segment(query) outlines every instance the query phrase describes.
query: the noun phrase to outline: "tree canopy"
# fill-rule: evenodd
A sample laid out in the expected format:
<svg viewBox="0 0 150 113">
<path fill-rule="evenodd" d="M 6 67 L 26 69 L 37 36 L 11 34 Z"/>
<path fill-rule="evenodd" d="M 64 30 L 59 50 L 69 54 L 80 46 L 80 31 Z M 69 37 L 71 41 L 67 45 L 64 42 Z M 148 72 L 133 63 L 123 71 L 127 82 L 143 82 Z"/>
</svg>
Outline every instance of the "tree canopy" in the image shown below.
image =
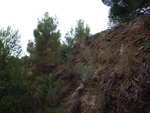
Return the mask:
<svg viewBox="0 0 150 113">
<path fill-rule="evenodd" d="M 106 5 L 110 7 L 109 15 L 110 23 L 112 22 L 112 23 L 116 24 L 132 20 L 138 17 L 139 15 L 150 14 L 150 0 L 102 0 L 102 2 Z"/>
<path fill-rule="evenodd" d="M 80 19 L 81 20 L 78 20 L 76 25 L 75 27 L 70 29 L 71 30 L 67 32 L 65 36 L 65 40 L 66 39 L 63 45 L 62 46 L 62 56 L 67 58 L 64 59 L 71 59 L 69 58 L 73 55 L 71 54 L 75 52 L 73 51 L 72 50 L 72 49 L 77 41 L 82 40 L 80 39 L 84 39 L 87 40 L 88 44 L 91 40 L 90 37 L 91 36 L 90 32 L 90 28 L 87 24 L 85 27 L 84 20 Z"/>
<path fill-rule="evenodd" d="M 14 30 L 14 32 L 9 25 L 5 31 L 5 29 L 1 29 L 0 32 L 0 38 L 1 52 L 3 51 L 3 55 L 4 54 L 7 56 L 12 56 L 12 55 L 16 57 L 20 55 L 21 51 L 21 46 L 19 45 L 20 43 L 20 35 L 18 34 L 18 30 Z"/>
<path fill-rule="evenodd" d="M 41 63 L 40 59 L 35 58 L 36 57 L 40 58 L 39 57 L 36 48 L 38 43 L 32 42 L 30 41 L 28 45 L 29 46 L 28 50 L 30 53 L 32 57 L 28 56 L 21 57 L 20 55 L 21 51 L 21 47 L 19 43 L 20 41 L 20 35 L 18 34 L 18 30 L 12 30 L 10 26 L 5 29 L 0 30 L 0 113 L 45 113 L 49 112 L 54 113 L 54 112 L 63 113 L 63 107 L 59 107 L 59 109 L 52 106 L 58 106 L 58 101 L 62 92 L 62 87 L 61 89 L 62 84 L 61 80 L 56 79 L 56 78 L 55 74 L 47 74 L 46 76 L 42 76 L 34 77 L 34 83 L 33 80 L 33 73 L 30 72 L 33 66 L 36 66 L 37 72 L 38 74 L 40 71 L 39 66 L 40 64 L 42 68 L 46 65 L 42 64 L 42 62 L 46 62 L 51 63 L 48 58 L 43 56 L 45 58 Z M 32 65 L 32 66 L 28 65 L 30 61 L 36 64 Z M 41 36 L 37 35 L 39 39 L 40 37 L 41 38 L 42 33 L 43 32 L 39 31 L 40 35 Z M 57 39 L 60 37 L 48 37 L 51 38 Z M 46 42 L 43 43 L 43 45 L 38 45 L 42 47 Z M 55 35 L 55 32 L 51 32 L 52 34 L 54 33 Z M 39 74 L 43 75 L 43 72 Z M 52 45 L 56 48 L 57 46 Z M 35 60 L 36 59 L 37 63 L 35 63 Z M 58 39 L 58 44 L 60 44 Z M 41 55 L 45 54 L 43 53 L 44 54 L 39 54 Z M 54 57 L 58 58 L 57 56 Z M 49 57 L 51 57 L 50 54 Z M 39 40 L 40 43 L 40 38 Z M 43 52 L 42 50 L 41 53 Z"/>
<path fill-rule="evenodd" d="M 48 12 L 46 12 L 41 19 L 38 20 L 37 28 L 33 32 L 35 37 L 34 41 L 29 40 L 27 47 L 27 51 L 29 52 L 29 56 L 21 56 L 20 36 L 18 30 L 12 30 L 10 26 L 7 27 L 7 29 L 1 29 L 0 32 L 0 113 L 41 113 L 64 113 L 64 110 L 68 107 L 63 103 L 59 101 L 62 97 L 63 92 L 62 88 L 63 82 L 61 79 L 58 79 L 57 73 L 54 72 L 59 69 L 60 64 L 63 64 L 65 57 L 70 55 L 74 52 L 73 47 L 76 42 L 82 39 L 89 40 L 90 36 L 90 29 L 88 25 L 84 26 L 84 20 L 77 21 L 77 25 L 68 32 L 65 37 L 67 42 L 63 44 L 60 43 L 60 37 L 61 35 L 59 30 L 57 29 L 58 25 L 57 18 L 49 16 Z"/>
<path fill-rule="evenodd" d="M 77 42 L 75 41 L 79 41 L 81 39 L 87 39 L 91 36 L 90 32 L 90 28 L 87 24 L 85 27 L 84 22 L 84 20 L 81 20 L 81 19 L 77 21 L 77 26 L 76 24 L 75 28 L 71 28 L 71 30 L 70 31 L 66 33 L 65 37 L 66 41 L 66 44 L 70 47 L 71 47 Z"/>
<path fill-rule="evenodd" d="M 34 35 L 35 39 L 34 42 L 30 41 L 29 41 L 27 49 L 31 56 L 33 56 L 34 64 L 36 71 L 36 73 L 38 69 L 38 73 L 49 74 L 49 73 L 52 69 L 50 68 L 54 67 L 60 63 L 61 59 L 59 51 L 60 47 L 60 41 L 59 39 L 61 35 L 59 30 L 57 30 L 58 22 L 57 23 L 57 19 L 55 16 L 54 18 L 49 16 L 48 12 L 46 12 L 41 20 L 38 20 L 38 23 L 37 27 L 34 31 Z"/>
</svg>

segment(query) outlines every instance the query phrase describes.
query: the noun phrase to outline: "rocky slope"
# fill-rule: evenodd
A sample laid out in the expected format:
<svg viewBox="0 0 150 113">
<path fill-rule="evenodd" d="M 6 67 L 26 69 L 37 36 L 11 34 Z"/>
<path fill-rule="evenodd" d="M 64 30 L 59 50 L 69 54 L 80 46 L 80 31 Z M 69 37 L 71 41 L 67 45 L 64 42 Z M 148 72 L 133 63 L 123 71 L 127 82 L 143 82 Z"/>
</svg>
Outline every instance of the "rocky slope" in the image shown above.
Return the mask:
<svg viewBox="0 0 150 113">
<path fill-rule="evenodd" d="M 59 77 L 64 80 L 63 92 L 63 96 L 60 102 L 64 102 L 70 104 L 66 112 L 71 113 L 150 113 L 150 15 L 145 15 L 138 18 L 132 21 L 125 23 L 119 25 L 113 28 L 96 34 L 91 37 L 92 41 L 88 44 L 86 40 L 79 41 L 74 47 L 74 50 L 79 50 L 74 53 L 73 57 L 65 66 L 66 69 L 59 72 Z M 92 77 L 88 81 L 83 83 L 79 81 L 80 75 L 75 74 L 75 67 L 77 63 L 82 63 L 88 66 L 92 69 Z"/>
</svg>

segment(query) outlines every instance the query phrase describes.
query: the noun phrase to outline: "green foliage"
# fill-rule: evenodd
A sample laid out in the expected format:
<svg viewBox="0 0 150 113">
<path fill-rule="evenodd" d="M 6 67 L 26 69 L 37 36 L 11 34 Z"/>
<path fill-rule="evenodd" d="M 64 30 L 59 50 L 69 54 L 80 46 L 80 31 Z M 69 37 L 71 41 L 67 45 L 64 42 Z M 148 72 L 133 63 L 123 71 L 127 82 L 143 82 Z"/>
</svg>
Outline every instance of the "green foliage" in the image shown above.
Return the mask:
<svg viewBox="0 0 150 113">
<path fill-rule="evenodd" d="M 80 76 L 81 74 L 81 78 L 83 82 L 85 82 L 91 78 L 92 74 L 92 70 L 89 66 L 85 65 L 82 63 L 77 63 L 75 67 L 75 73 L 79 74 Z"/>
<path fill-rule="evenodd" d="M 37 106 L 39 109 L 40 110 L 44 112 L 47 112 L 44 110 L 50 109 L 54 106 L 58 105 L 58 101 L 62 93 L 62 83 L 61 81 L 56 79 L 55 75 L 52 74 L 48 76 L 38 77 L 37 76 L 36 85 L 37 83 L 36 90 L 35 95 L 34 95 L 36 99 Z"/>
<path fill-rule="evenodd" d="M 55 108 L 46 108 L 45 112 L 48 113 L 65 113 L 65 108 L 66 110 L 69 106 L 69 104 L 63 103 L 61 103 L 59 107 L 57 109 Z"/>
<path fill-rule="evenodd" d="M 61 56 L 62 56 L 64 61 L 68 61 L 71 60 L 73 55 L 72 56 L 73 52 L 73 47 L 69 45 L 66 45 L 65 43 L 63 44 L 62 45 L 60 50 L 61 52 Z"/>
<path fill-rule="evenodd" d="M 28 53 L 29 52 L 32 59 L 32 61 L 35 66 L 34 70 L 33 71 L 34 75 L 49 74 L 51 71 L 52 73 L 53 68 L 57 67 L 61 62 L 62 60 L 60 52 L 60 46 L 61 48 L 60 39 L 59 41 L 60 35 L 61 35 L 59 30 L 57 30 L 58 24 L 57 19 L 55 16 L 54 18 L 49 16 L 48 12 L 46 12 L 41 20 L 38 20 L 38 24 L 36 29 L 34 31 L 34 35 L 35 39 L 34 42 L 30 41 L 29 40 L 27 51 L 28 49 Z M 38 74 L 37 72 L 38 70 Z"/>
<path fill-rule="evenodd" d="M 35 45 L 33 41 L 29 40 L 27 46 L 27 50 L 30 54 L 30 56 L 34 55 L 35 53 Z"/>
<path fill-rule="evenodd" d="M 48 108 L 50 109 L 46 109 L 45 113 L 65 113 L 63 108 L 59 107 L 60 108 L 54 109 L 50 108 L 52 109 Z"/>
<path fill-rule="evenodd" d="M 76 42 L 82 39 L 86 39 L 88 44 L 89 42 L 90 44 L 91 40 L 90 36 L 91 36 L 90 32 L 90 28 L 87 24 L 85 28 L 84 21 L 85 20 L 81 20 L 81 19 L 77 21 L 77 26 L 76 24 L 75 28 L 71 28 L 71 29 L 70 31 L 66 33 L 65 37 L 66 41 L 63 43 L 61 51 L 62 55 L 65 60 L 65 61 L 73 59 L 72 58 L 72 54 L 76 53 L 79 51 L 74 49 L 73 48 Z"/>
<path fill-rule="evenodd" d="M 58 101 L 62 92 L 62 90 L 61 85 L 62 87 L 61 81 L 57 80 L 54 76 L 55 75 L 49 75 L 51 76 L 38 77 L 36 81 L 36 84 L 38 85 L 33 85 L 27 80 L 18 81 L 11 83 L 10 83 L 6 81 L 0 81 L 0 108 L 1 108 L 0 112 L 13 113 L 20 112 L 25 113 L 38 112 L 45 112 L 46 109 L 51 108 L 58 105 Z M 64 109 L 62 108 L 61 108 L 62 110 Z"/>
<path fill-rule="evenodd" d="M 26 112 L 25 104 L 22 96 L 26 94 L 26 90 L 24 86 L 25 81 L 28 77 L 27 74 L 28 70 L 19 57 L 21 52 L 21 48 L 19 44 L 20 40 L 19 41 L 20 36 L 18 35 L 18 31 L 15 31 L 11 30 L 11 27 L 7 27 L 7 28 L 5 31 L 4 29 L 0 30 L 0 87 L 0 109 L 1 107 L 0 112 L 12 113 L 16 113 L 16 112 L 21 110 Z"/>
<path fill-rule="evenodd" d="M 105 5 L 110 6 L 109 16 L 110 22 L 114 23 L 115 24 L 116 24 L 132 20 L 136 18 L 140 15 L 148 14 L 150 13 L 150 9 L 149 8 L 150 4 L 149 0 L 102 0 L 102 1 Z"/>
<path fill-rule="evenodd" d="M 91 36 L 90 32 L 90 28 L 87 24 L 85 27 L 84 22 L 84 20 L 81 20 L 81 19 L 77 21 L 77 26 L 76 24 L 75 28 L 71 28 L 71 30 L 67 33 L 66 33 L 65 37 L 67 46 L 69 47 L 73 47 L 75 43 L 81 39 L 87 39 Z"/>
<path fill-rule="evenodd" d="M 0 46 L 1 54 L 8 56 L 13 56 L 18 57 L 19 54 L 20 56 L 21 50 L 21 46 L 19 45 L 20 43 L 20 35 L 18 34 L 18 30 L 13 31 L 9 25 L 5 31 L 5 29 L 1 29 L 0 32 Z"/>
<path fill-rule="evenodd" d="M 22 65 L 22 61 L 18 58 L 20 56 L 21 50 L 21 46 L 19 45 L 20 39 L 19 41 L 20 36 L 18 35 L 18 31 L 15 31 L 11 30 L 11 27 L 7 27 L 7 28 L 5 31 L 4 29 L 0 30 L 0 74 L 1 72 L 0 76 L 1 80 L 6 80 L 11 79 L 12 81 L 12 77 L 14 82 L 16 80 L 14 79 L 21 80 L 22 80 L 24 76 L 23 74 L 26 73 L 26 70 L 24 66 L 20 66 Z M 18 76 L 18 77 L 15 76 L 19 75 Z"/>
<path fill-rule="evenodd" d="M 75 36 L 76 40 L 79 40 L 85 38 L 86 39 L 90 37 L 90 28 L 87 24 L 85 28 L 84 24 L 84 20 L 79 19 L 81 20 L 77 21 L 77 26 L 75 28 Z"/>
<path fill-rule="evenodd" d="M 73 28 L 71 28 L 71 30 L 67 33 L 66 33 L 65 37 L 68 48 L 69 49 L 71 49 L 73 47 L 77 40 L 75 38 L 75 32 Z"/>
<path fill-rule="evenodd" d="M 72 27 L 71 30 L 67 33 L 66 33 L 65 37 L 66 41 L 66 45 L 70 48 L 72 48 L 76 42 L 80 40 L 81 39 L 87 39 L 91 36 L 90 32 L 90 28 L 87 24 L 85 28 L 84 21 L 85 20 L 81 20 L 81 19 L 77 21 L 77 24 L 74 29 Z"/>
<path fill-rule="evenodd" d="M 46 76 L 38 77 L 32 84 L 28 74 L 29 73 L 30 63 L 31 60 L 30 57 L 26 56 L 19 58 L 21 52 L 21 48 L 19 44 L 19 40 L 18 31 L 14 31 L 9 27 L 5 30 L 0 30 L 0 113 L 31 113 L 46 112 L 46 109 L 51 108 L 53 108 L 53 106 L 59 106 L 59 101 L 58 101 L 61 96 L 62 92 L 62 83 L 61 81 L 56 79 L 55 75 Z M 30 43 L 30 48 L 29 50 L 32 55 L 36 54 L 35 53 L 35 45 L 31 44 Z M 61 107 L 61 111 L 56 109 L 55 108 L 56 112 L 62 111 L 63 113 L 63 107 Z M 34 49 L 33 51 L 31 50 Z"/>
<path fill-rule="evenodd" d="M 96 53 L 97 52 L 88 52 L 84 51 L 83 53 L 85 57 L 86 55 L 86 60 L 91 64 L 95 61 Z"/>
</svg>

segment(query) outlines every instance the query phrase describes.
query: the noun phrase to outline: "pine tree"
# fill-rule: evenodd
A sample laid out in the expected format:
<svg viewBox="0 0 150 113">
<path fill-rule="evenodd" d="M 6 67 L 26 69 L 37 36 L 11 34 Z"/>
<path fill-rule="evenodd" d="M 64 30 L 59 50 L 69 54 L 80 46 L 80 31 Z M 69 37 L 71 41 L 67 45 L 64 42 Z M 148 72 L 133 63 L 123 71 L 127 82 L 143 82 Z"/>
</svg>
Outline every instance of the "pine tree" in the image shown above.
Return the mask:
<svg viewBox="0 0 150 113">
<path fill-rule="evenodd" d="M 34 31 L 34 35 L 35 39 L 34 42 L 31 42 L 31 40 L 28 44 L 28 49 L 27 49 L 30 54 L 33 58 L 34 70 L 34 74 L 38 75 L 43 74 L 48 74 L 61 62 L 60 49 L 61 44 L 59 39 L 61 35 L 59 30 L 57 30 L 58 24 L 57 19 L 55 16 L 54 18 L 49 16 L 48 12 L 47 11 L 44 15 L 44 16 L 40 21 L 39 19 L 37 27 Z"/>
<path fill-rule="evenodd" d="M 110 7 L 109 15 L 110 23 L 117 24 L 124 22 L 126 22 L 134 19 L 138 17 L 139 15 L 150 14 L 150 0 L 102 0 L 102 2 L 106 5 Z"/>
</svg>

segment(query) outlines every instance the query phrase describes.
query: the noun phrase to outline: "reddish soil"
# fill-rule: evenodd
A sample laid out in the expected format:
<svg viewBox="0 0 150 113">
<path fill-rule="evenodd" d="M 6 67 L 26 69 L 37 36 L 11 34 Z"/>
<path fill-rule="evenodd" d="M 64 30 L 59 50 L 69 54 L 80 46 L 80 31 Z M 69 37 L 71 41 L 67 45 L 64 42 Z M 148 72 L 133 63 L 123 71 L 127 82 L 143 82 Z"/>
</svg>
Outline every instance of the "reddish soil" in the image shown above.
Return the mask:
<svg viewBox="0 0 150 113">
<path fill-rule="evenodd" d="M 71 60 L 67 62 L 65 66 L 67 69 L 67 71 L 61 71 L 60 74 L 61 78 L 65 81 L 64 84 L 64 95 L 62 98 L 61 102 L 65 102 L 69 104 L 69 106 L 66 112 L 73 113 L 150 113 L 150 15 L 145 15 L 138 18 L 132 21 L 121 24 L 113 28 L 96 34 L 91 37 L 92 41 L 89 45 L 86 40 L 81 40 L 74 46 L 74 50 L 78 50 L 73 56 Z M 74 73 L 75 67 L 77 63 L 82 63 L 91 67 L 93 73 L 91 78 L 87 82 L 83 84 L 83 83 L 79 81 L 79 75 Z"/>
</svg>

